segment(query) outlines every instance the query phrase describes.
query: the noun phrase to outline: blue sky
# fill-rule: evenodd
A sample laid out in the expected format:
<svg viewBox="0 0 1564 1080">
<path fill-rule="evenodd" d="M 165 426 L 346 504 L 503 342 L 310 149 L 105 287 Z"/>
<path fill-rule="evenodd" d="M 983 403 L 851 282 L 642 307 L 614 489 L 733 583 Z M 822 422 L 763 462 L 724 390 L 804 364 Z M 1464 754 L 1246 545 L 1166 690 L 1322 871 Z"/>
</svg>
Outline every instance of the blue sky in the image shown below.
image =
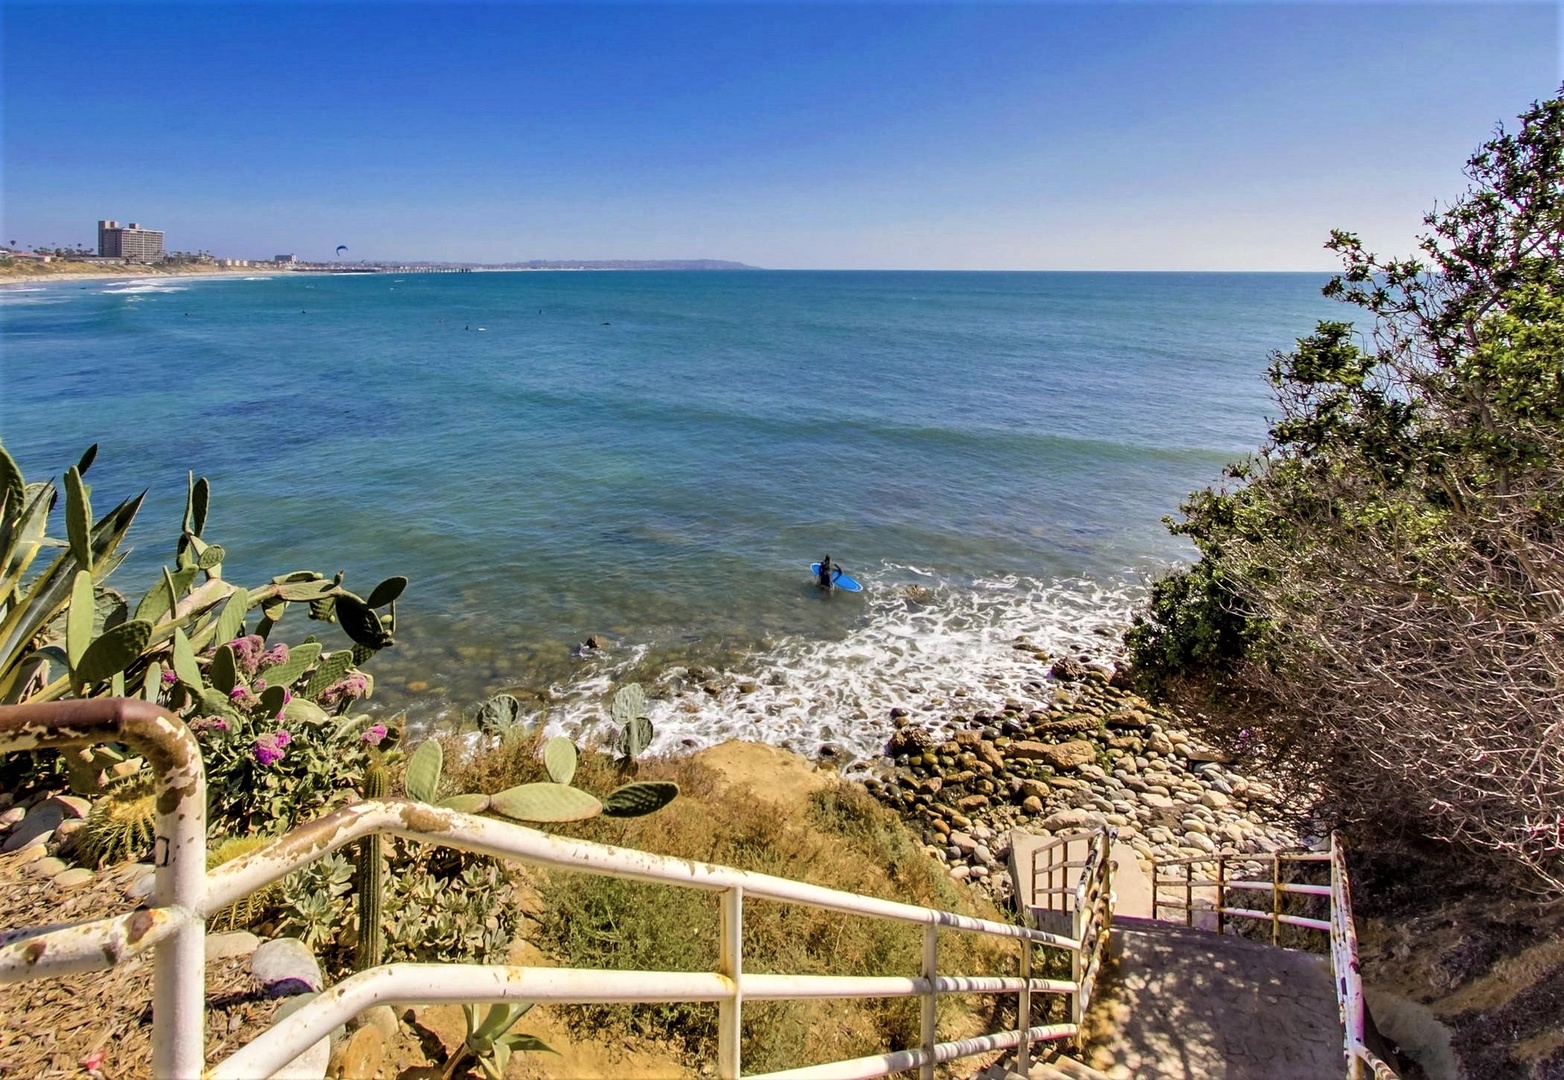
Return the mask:
<svg viewBox="0 0 1564 1080">
<path fill-rule="evenodd" d="M 497 261 L 568 258 L 724 258 L 770 267 L 1008 269 L 1324 269 L 1334 264 L 1321 245 L 1330 227 L 1355 228 L 1378 250 L 1408 252 L 1424 211 L 1462 191 L 1461 162 L 1494 128 L 1561 83 L 1557 4 L 994 3 L 840 4 L 30 4 L 0 0 L 3 95 L 3 237 L 27 243 L 93 243 L 100 216 L 166 230 L 168 246 L 240 257 L 328 258 L 340 242 L 356 257 Z"/>
</svg>

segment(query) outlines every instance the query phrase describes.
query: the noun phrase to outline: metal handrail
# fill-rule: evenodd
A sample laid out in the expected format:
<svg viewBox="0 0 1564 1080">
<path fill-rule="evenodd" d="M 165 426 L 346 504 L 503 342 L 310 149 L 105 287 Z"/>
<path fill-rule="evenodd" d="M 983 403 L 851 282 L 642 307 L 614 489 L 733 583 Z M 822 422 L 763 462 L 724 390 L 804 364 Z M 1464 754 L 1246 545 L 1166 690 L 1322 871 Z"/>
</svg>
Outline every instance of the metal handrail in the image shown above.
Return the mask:
<svg viewBox="0 0 1564 1080">
<path fill-rule="evenodd" d="M 1079 1036 L 1079 1023 L 1030 1026 L 1032 993 L 1089 995 L 1081 980 L 1032 978 L 1033 946 L 1062 949 L 1078 960 L 1087 942 L 1058 934 L 835 890 L 788 879 L 545 834 L 523 826 L 402 800 L 365 801 L 316 819 L 208 874 L 205 865 L 205 779 L 197 743 L 180 719 L 150 703 L 129 699 L 89 700 L 0 708 L 0 752 L 126 742 L 148 758 L 158 784 L 152 905 L 126 915 L 61 927 L 26 928 L 0 935 L 0 982 L 17 982 L 113 967 L 147 948 L 154 949 L 153 1073 L 162 1080 L 231 1080 L 272 1075 L 346 1020 L 374 1004 L 425 1004 L 440 1001 L 714 1001 L 719 1005 L 718 1076 L 724 1080 L 740 1077 L 739 1033 L 743 1001 L 917 996 L 923 999 L 920 1047 L 775 1074 L 770 1077 L 871 1077 L 914 1068 L 931 1080 L 936 1062 L 1017 1046 L 1024 1060 L 1030 1042 Z M 205 918 L 214 911 L 362 837 L 390 835 L 538 865 L 719 892 L 722 897 L 718 972 L 624 972 L 483 965 L 383 965 L 344 979 L 209 1069 L 204 1068 Z M 924 926 L 923 969 L 917 978 L 743 974 L 742 913 L 745 895 Z M 936 1000 L 940 993 L 1018 994 L 1019 1028 L 954 1042 L 936 1043 Z M 936 933 L 941 928 L 1020 942 L 1021 978 L 940 976 Z M 1095 976 L 1095 962 L 1076 970 Z"/>
<path fill-rule="evenodd" d="M 1349 881 L 1341 839 L 1333 831 L 1328 851 L 1252 853 L 1226 852 L 1156 861 L 1152 875 L 1152 915 L 1157 918 L 1164 907 L 1183 908 L 1186 925 L 1194 925 L 1195 889 L 1216 889 L 1216 903 L 1209 909 L 1216 917 L 1216 933 L 1225 933 L 1226 918 L 1235 917 L 1272 923 L 1272 945 L 1278 945 L 1283 924 L 1328 933 L 1333 980 L 1343 1032 L 1343 1049 L 1348 1080 L 1365 1080 L 1365 1068 L 1377 1080 L 1399 1080 L 1392 1068 L 1366 1045 L 1367 1013 L 1360 977 L 1355 927 L 1352 918 Z M 1285 863 L 1329 863 L 1331 879 L 1329 886 L 1307 885 L 1281 881 L 1281 865 Z M 1329 899 L 1329 919 L 1318 919 L 1282 913 L 1282 898 L 1290 894 Z M 1271 911 L 1228 906 L 1225 895 L 1229 889 L 1272 892 Z M 1271 864 L 1272 881 L 1228 880 L 1226 874 L 1227 863 Z M 1194 865 L 1214 862 L 1217 876 L 1212 880 L 1196 883 L 1193 879 Z M 1163 885 L 1183 887 L 1184 901 L 1162 902 L 1160 890 Z M 1185 868 L 1183 877 L 1163 877 L 1161 870 L 1175 866 Z"/>
<path fill-rule="evenodd" d="M 1070 937 L 1077 946 L 1071 952 L 1072 975 L 1071 1022 L 1077 1029 L 1076 1040 L 1081 1037 L 1101 964 L 1101 956 L 1110 938 L 1114 903 L 1111 851 L 1118 829 L 1106 826 L 1094 830 L 1058 835 L 1033 850 L 1031 871 L 1032 897 L 1048 896 L 1048 904 L 1031 903 L 1030 913 L 1035 920 L 1040 912 L 1058 912 L 1054 898 L 1062 896 L 1072 899 Z M 1080 874 L 1073 886 L 1053 885 L 1067 870 L 1079 868 Z M 1082 859 L 1070 859 L 1070 844 L 1084 842 L 1088 848 Z M 1023 1048 L 1015 1072 L 1025 1076 L 1028 1063 Z M 1038 889 L 1039 878 L 1044 878 L 1051 884 Z"/>
</svg>

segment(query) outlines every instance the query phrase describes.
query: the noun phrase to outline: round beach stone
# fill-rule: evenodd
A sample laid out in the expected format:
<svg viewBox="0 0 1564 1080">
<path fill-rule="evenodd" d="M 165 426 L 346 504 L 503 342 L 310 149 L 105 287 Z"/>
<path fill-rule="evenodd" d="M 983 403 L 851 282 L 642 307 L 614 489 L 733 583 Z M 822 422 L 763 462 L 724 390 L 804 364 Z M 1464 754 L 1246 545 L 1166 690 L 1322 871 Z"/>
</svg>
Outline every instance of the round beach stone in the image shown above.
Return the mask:
<svg viewBox="0 0 1564 1080">
<path fill-rule="evenodd" d="M 70 890 L 86 885 L 95 879 L 95 873 L 90 869 L 78 867 L 65 870 L 52 878 L 52 883 L 57 887 L 63 890 Z"/>
<path fill-rule="evenodd" d="M 27 867 L 27 873 L 36 877 L 52 878 L 67 869 L 67 864 L 62 860 L 56 857 L 50 856 L 33 861 Z"/>
<path fill-rule="evenodd" d="M 319 964 L 312 952 L 296 938 L 279 938 L 260 944 L 251 959 L 251 972 L 270 997 L 279 997 L 322 990 L 324 982 Z"/>
<path fill-rule="evenodd" d="M 260 944 L 256 935 L 247 931 L 207 935 L 205 941 L 205 957 L 208 962 L 252 954 Z"/>
<path fill-rule="evenodd" d="M 16 853 L 13 865 L 24 866 L 48 856 L 48 850 L 44 843 L 36 843 Z"/>
<path fill-rule="evenodd" d="M 37 842 L 44 842 L 48 840 L 57 826 L 63 821 L 66 815 L 65 807 L 54 800 L 47 800 L 29 811 L 23 820 L 16 825 L 0 847 L 0 851 L 7 853 L 20 850 Z"/>
</svg>

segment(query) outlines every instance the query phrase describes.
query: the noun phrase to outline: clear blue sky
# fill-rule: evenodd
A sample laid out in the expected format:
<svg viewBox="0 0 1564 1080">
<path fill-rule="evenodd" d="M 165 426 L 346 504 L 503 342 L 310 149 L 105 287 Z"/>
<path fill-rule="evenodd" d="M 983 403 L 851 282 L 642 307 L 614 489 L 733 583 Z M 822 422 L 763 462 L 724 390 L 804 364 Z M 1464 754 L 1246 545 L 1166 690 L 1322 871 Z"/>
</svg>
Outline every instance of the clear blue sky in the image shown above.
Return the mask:
<svg viewBox="0 0 1564 1080">
<path fill-rule="evenodd" d="M 1005 3 L 812 4 L 33 4 L 0 0 L 3 68 L 3 239 L 92 244 L 100 216 L 166 230 L 168 247 L 239 257 L 328 257 L 340 242 L 356 257 L 498 261 L 565 258 L 725 258 L 770 267 L 1013 269 L 1320 269 L 1334 264 L 1320 246 L 1331 226 L 1354 228 L 1380 251 L 1408 252 L 1424 211 L 1462 191 L 1461 162 L 1495 127 L 1560 86 L 1560 12 L 1556 4 Z"/>
</svg>

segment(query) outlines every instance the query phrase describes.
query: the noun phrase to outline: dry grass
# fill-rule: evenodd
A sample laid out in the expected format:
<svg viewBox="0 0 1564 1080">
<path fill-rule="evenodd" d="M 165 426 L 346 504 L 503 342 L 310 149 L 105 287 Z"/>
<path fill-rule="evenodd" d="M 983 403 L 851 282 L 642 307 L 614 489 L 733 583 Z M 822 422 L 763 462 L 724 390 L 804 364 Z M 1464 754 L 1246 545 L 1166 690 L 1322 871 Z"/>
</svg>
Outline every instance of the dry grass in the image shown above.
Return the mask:
<svg viewBox="0 0 1564 1080">
<path fill-rule="evenodd" d="M 694 758 L 643 762 L 638 777 L 676 781 L 682 797 L 658 814 L 627 820 L 599 819 L 560 829 L 583 838 L 792 878 L 901 901 L 996 917 L 992 910 L 979 912 L 895 816 L 854 785 L 836 782 L 783 802 L 728 784 Z M 718 900 L 711 893 L 575 873 L 552 872 L 535 879 L 542 902 L 535 942 L 565 966 L 626 970 L 714 970 L 717 964 Z M 753 972 L 853 975 L 915 975 L 921 967 L 921 927 L 824 912 L 798 905 L 751 901 L 744 908 L 744 969 Z M 742 1052 L 747 1072 L 838 1059 L 918 1045 L 918 999 L 877 1001 L 746 1004 Z M 666 1005 L 627 1007 L 585 1006 L 569 1010 L 582 1030 L 651 1036 L 708 1061 L 716 1039 L 716 1006 Z M 521 737 L 489 753 L 472 754 L 448 744 L 448 776 L 464 790 L 491 790 L 544 778 L 535 737 Z M 941 971 L 954 974 L 1016 973 L 1016 950 L 971 935 L 946 932 L 940 939 Z M 998 1025 L 1000 1001 L 949 997 L 941 1001 L 940 1036 L 948 1039 Z M 625 779 L 610 755 L 584 752 L 574 784 L 599 794 Z"/>
</svg>

